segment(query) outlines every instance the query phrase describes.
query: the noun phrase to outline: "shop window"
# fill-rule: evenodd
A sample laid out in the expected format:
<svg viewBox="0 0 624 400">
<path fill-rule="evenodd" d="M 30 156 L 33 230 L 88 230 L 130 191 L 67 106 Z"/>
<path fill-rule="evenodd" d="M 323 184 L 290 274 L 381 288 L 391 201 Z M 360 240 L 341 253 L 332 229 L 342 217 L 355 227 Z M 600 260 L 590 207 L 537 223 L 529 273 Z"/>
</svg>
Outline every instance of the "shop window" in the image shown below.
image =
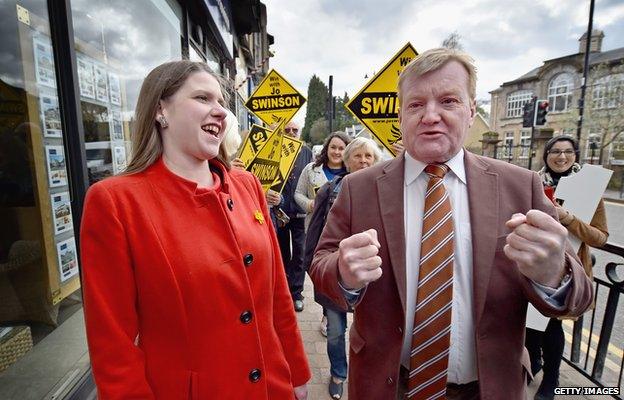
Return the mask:
<svg viewBox="0 0 624 400">
<path fill-rule="evenodd" d="M 61 345 L 51 348 L 44 339 L 62 330 L 68 321 L 74 322 L 83 316 L 77 312 L 81 300 L 77 248 L 75 237 L 69 170 L 66 161 L 65 141 L 70 133 L 64 130 L 60 102 L 47 2 L 39 0 L 0 1 L 0 149 L 0 355 L 0 398 L 44 398 L 51 388 L 41 382 L 61 381 L 71 368 L 76 369 L 86 352 L 86 340 L 75 334 Z M 65 351 L 65 344 L 73 351 Z"/>
<path fill-rule="evenodd" d="M 205 62 L 204 58 L 196 48 L 193 44 L 189 45 L 189 60 L 193 61 L 204 62 Z"/>
<path fill-rule="evenodd" d="M 142 80 L 152 68 L 164 62 L 181 59 L 182 10 L 175 0 L 130 1 L 118 0 L 73 0 L 71 3 L 75 38 L 82 116 L 84 128 L 86 157 L 90 184 L 123 171 L 131 155 L 130 136 L 131 124 Z M 204 58 L 192 46 L 189 48 L 191 59 L 200 61 Z"/>
</svg>

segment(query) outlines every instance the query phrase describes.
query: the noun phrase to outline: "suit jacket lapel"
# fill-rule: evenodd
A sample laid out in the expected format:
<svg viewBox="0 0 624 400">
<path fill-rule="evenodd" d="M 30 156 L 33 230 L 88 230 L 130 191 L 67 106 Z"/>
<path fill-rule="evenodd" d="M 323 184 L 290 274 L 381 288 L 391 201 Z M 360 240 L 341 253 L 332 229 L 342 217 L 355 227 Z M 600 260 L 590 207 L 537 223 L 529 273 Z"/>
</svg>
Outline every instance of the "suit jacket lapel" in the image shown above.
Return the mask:
<svg viewBox="0 0 624 400">
<path fill-rule="evenodd" d="M 383 227 L 388 248 L 388 252 L 404 312 L 405 314 L 406 300 L 406 277 L 404 211 L 404 155 L 401 155 L 386 165 L 381 176 L 377 178 L 378 199 L 380 206 Z"/>
<path fill-rule="evenodd" d="M 488 165 L 485 161 L 465 150 L 465 160 L 471 227 L 473 258 L 473 270 L 474 310 L 475 324 L 478 324 L 482 314 L 487 293 L 492 265 L 496 248 L 499 206 L 498 185 L 498 174 L 488 171 Z"/>
</svg>

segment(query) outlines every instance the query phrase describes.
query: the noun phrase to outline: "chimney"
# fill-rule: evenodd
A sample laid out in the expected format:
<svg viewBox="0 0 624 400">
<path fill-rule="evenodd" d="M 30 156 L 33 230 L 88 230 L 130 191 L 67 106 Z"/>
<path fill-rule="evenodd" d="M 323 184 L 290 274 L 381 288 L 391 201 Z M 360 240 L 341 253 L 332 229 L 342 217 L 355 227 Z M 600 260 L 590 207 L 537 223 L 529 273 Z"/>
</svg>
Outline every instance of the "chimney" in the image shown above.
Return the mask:
<svg viewBox="0 0 624 400">
<path fill-rule="evenodd" d="M 603 31 L 597 29 L 593 29 L 592 32 L 590 46 L 590 53 L 601 52 L 602 41 L 605 35 L 604 35 Z M 586 48 L 586 44 L 587 32 L 586 32 L 579 38 L 579 53 L 585 53 Z"/>
</svg>

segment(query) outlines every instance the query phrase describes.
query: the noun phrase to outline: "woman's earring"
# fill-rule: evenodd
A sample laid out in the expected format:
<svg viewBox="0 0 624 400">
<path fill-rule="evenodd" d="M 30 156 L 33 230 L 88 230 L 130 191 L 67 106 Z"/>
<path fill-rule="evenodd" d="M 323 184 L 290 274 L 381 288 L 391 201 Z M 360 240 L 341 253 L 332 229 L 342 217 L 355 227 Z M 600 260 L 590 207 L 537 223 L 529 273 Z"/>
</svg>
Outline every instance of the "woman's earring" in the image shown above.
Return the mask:
<svg viewBox="0 0 624 400">
<path fill-rule="evenodd" d="M 164 115 L 160 115 L 162 116 L 159 116 L 158 120 L 162 128 L 167 128 L 168 126 L 168 122 Z"/>
</svg>

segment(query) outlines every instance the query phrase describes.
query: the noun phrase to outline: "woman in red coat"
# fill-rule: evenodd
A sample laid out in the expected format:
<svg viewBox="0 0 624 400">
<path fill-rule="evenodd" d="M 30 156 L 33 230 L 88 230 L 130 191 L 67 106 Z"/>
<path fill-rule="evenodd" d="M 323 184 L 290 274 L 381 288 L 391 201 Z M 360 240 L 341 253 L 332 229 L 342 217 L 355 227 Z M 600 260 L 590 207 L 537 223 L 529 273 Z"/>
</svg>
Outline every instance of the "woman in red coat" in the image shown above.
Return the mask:
<svg viewBox="0 0 624 400">
<path fill-rule="evenodd" d="M 279 249 L 260 184 L 252 174 L 229 167 L 221 143 L 225 130 L 225 104 L 219 79 L 202 63 L 175 61 L 156 67 L 144 80 L 137 105 L 132 159 L 125 174 L 101 181 L 90 188 L 85 203 L 81 232 L 81 242 L 86 326 L 92 367 L 100 399 L 300 399 L 307 398 L 306 383 L 311 377 L 282 265 Z"/>
</svg>

